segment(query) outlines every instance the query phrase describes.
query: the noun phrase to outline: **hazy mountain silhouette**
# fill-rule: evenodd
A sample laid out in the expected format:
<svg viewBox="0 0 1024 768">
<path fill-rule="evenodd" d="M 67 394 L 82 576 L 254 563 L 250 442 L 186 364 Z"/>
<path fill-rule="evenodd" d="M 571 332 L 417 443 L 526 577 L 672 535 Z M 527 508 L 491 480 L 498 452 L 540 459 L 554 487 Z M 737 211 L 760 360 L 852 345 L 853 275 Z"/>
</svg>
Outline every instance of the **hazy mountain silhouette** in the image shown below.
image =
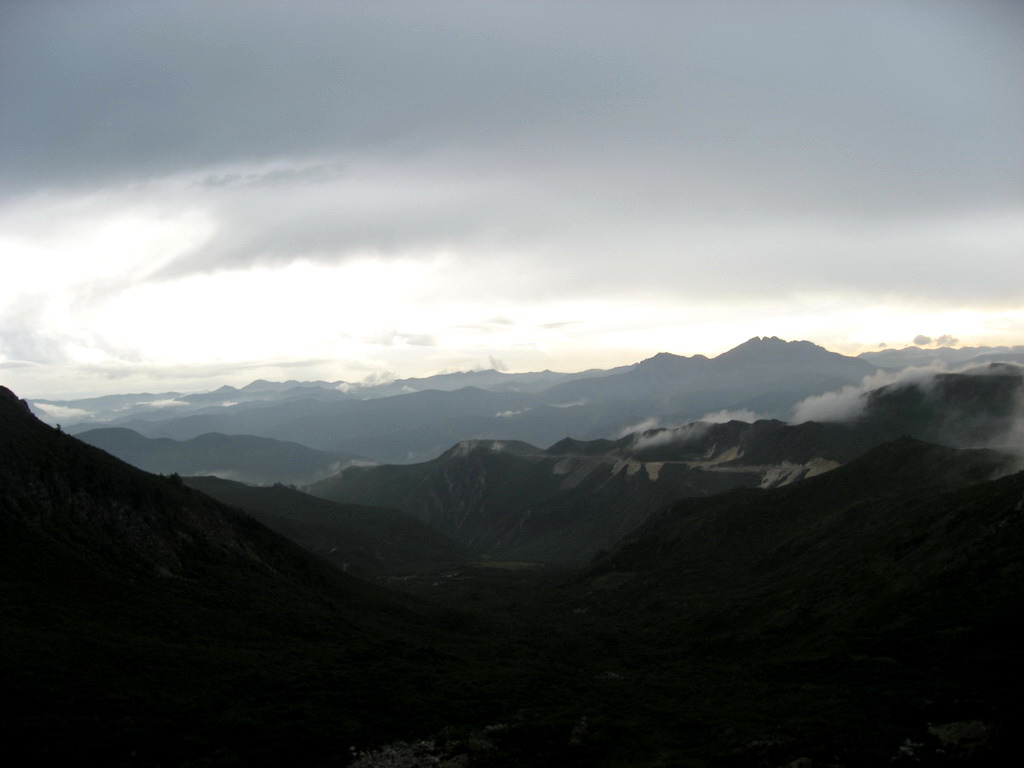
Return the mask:
<svg viewBox="0 0 1024 768">
<path fill-rule="evenodd" d="M 926 348 L 910 346 L 900 349 L 886 349 L 861 353 L 858 357 L 881 368 L 892 369 L 900 369 L 910 366 L 922 366 L 938 364 L 954 367 L 974 364 L 994 362 L 1024 362 L 1024 346 L 972 347 L 953 348 L 949 347 Z"/>
<path fill-rule="evenodd" d="M 550 402 L 601 399 L 646 400 L 661 413 L 671 413 L 693 420 L 708 411 L 749 409 L 765 415 L 780 415 L 807 396 L 859 382 L 877 369 L 864 361 L 833 353 L 806 341 L 787 342 L 775 337 L 755 337 L 713 359 L 700 355 L 688 357 L 662 353 L 636 364 L 621 374 L 561 384 L 544 392 Z"/>
<path fill-rule="evenodd" d="M 748 410 L 763 416 L 783 417 L 803 398 L 858 382 L 876 369 L 864 361 L 835 354 L 807 342 L 787 342 L 774 338 L 755 338 L 713 359 L 660 354 L 634 365 L 608 371 L 588 371 L 578 374 L 504 374 L 493 370 L 405 380 L 377 387 L 341 387 L 336 384 L 287 387 L 257 382 L 258 386 L 178 398 L 180 405 L 164 406 L 114 419 L 109 425 L 129 428 L 146 436 L 186 440 L 210 432 L 253 435 L 300 443 L 318 450 L 359 454 L 380 461 L 399 463 L 428 460 L 463 439 L 512 439 L 546 446 L 562 438 L 595 439 L 617 435 L 642 422 L 684 423 L 714 411 Z M 67 428 L 75 434 L 95 422 Z"/>
<path fill-rule="evenodd" d="M 210 475 L 250 483 L 267 485 L 272 483 L 301 484 L 310 483 L 335 473 L 348 463 L 360 458 L 351 454 L 318 451 L 299 444 L 248 435 L 228 435 L 209 433 L 184 441 L 176 441 L 165 438 L 148 438 L 126 428 L 99 428 L 77 433 L 76 437 L 146 471 L 163 474 Z"/>
</svg>

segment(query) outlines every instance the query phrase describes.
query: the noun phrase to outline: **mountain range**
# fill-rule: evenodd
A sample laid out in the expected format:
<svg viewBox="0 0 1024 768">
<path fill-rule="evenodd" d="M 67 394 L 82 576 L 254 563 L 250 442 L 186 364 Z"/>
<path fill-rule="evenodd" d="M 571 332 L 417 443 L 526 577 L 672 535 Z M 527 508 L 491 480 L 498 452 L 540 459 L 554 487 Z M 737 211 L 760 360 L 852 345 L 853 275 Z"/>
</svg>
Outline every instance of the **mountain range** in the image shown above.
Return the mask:
<svg viewBox="0 0 1024 768">
<path fill-rule="evenodd" d="M 298 443 L 317 450 L 360 455 L 377 461 L 404 463 L 433 458 L 461 439 L 513 439 L 546 446 L 562 438 L 594 439 L 629 431 L 641 422 L 682 423 L 715 411 L 743 411 L 783 418 L 804 398 L 858 382 L 877 369 L 865 361 L 836 354 L 810 343 L 758 337 L 714 358 L 660 354 L 636 364 L 608 371 L 588 371 L 578 374 L 508 374 L 489 372 L 444 375 L 374 387 L 353 388 L 343 384 L 254 382 L 241 390 L 220 389 L 211 393 L 174 397 L 135 395 L 127 401 L 109 397 L 96 401 L 32 401 L 36 412 L 76 434 L 101 426 L 127 428 L 151 438 L 160 437 L 183 441 L 205 434 L 250 435 Z"/>
<path fill-rule="evenodd" d="M 989 361 L 958 370 L 879 370 L 803 343 L 757 338 L 719 358 L 660 356 L 606 375 L 478 378 L 490 386 L 431 390 L 357 400 L 335 385 L 253 382 L 250 402 L 228 407 L 194 399 L 195 414 L 146 422 L 181 432 L 172 440 L 116 427 L 92 434 L 173 459 L 154 476 L 33 416 L 27 403 L 0 387 L 0 726 L 10 752 L 52 761 L 124 766 L 349 765 L 360 768 L 563 766 L 975 766 L 1011 764 L 1024 714 L 1018 695 L 1024 672 L 1013 616 L 1023 594 L 1024 380 L 1020 366 Z M 278 437 L 187 436 L 187 429 L 235 410 L 297 434 L 318 424 L 373 443 L 353 453 L 374 458 L 402 448 L 404 463 L 352 465 L 302 490 L 282 480 L 345 458 Z M 524 402 L 523 413 L 488 417 L 505 426 L 566 412 L 595 430 L 536 442 L 486 430 L 489 409 Z M 206 440 L 223 469 L 251 467 L 258 487 L 219 477 L 180 477 Z M 422 462 L 409 459 L 447 436 L 458 436 Z M 784 403 L 788 420 L 755 417 Z M 396 440 L 372 436 L 370 413 Z M 402 417 L 413 434 L 397 440 Z M 278 396 L 310 388 L 313 397 Z"/>
<path fill-rule="evenodd" d="M 98 428 L 125 428 L 149 438 L 165 438 L 183 442 L 209 434 L 254 436 L 299 444 L 318 451 L 388 463 L 410 463 L 432 459 L 462 439 L 518 440 L 536 445 L 549 445 L 566 437 L 584 440 L 612 437 L 639 429 L 640 425 L 676 425 L 708 417 L 718 420 L 767 418 L 790 419 L 796 406 L 805 399 L 858 384 L 880 370 L 872 361 L 873 352 L 854 358 L 832 353 L 807 341 L 784 341 L 774 337 L 756 337 L 714 358 L 663 353 L 629 366 L 567 374 L 549 372 L 510 374 L 493 371 L 456 373 L 363 386 L 337 382 L 254 382 L 242 388 L 223 387 L 210 393 L 111 396 L 69 401 L 30 400 L 38 416 L 76 435 Z M 1016 352 L 978 349 L 983 357 L 1013 359 Z M 194 463 L 185 472 L 210 470 Z M 293 482 L 276 476 L 268 480 Z"/>
<path fill-rule="evenodd" d="M 945 374 L 888 385 L 859 395 L 858 407 L 846 421 L 792 424 L 770 420 L 718 423 L 695 422 L 678 427 L 640 431 L 615 440 L 581 441 L 565 439 L 545 450 L 515 441 L 464 441 L 432 461 L 409 465 L 353 466 L 310 487 L 310 493 L 338 501 L 392 507 L 408 512 L 474 550 L 496 557 L 578 564 L 609 547 L 653 513 L 676 499 L 711 496 L 736 487 L 777 487 L 830 471 L 881 443 L 905 435 L 961 447 L 996 446 L 1024 453 L 1024 374 L 1020 367 L 995 364 L 960 374 Z"/>
</svg>

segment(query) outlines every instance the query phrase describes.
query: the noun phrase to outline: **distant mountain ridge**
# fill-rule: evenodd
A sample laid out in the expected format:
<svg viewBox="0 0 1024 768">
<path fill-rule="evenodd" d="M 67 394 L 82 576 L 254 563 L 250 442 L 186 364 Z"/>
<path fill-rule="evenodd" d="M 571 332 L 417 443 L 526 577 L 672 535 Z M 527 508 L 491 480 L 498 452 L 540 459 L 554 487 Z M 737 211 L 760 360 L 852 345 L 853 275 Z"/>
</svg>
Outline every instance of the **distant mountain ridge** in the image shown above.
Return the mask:
<svg viewBox="0 0 1024 768">
<path fill-rule="evenodd" d="M 967 347 L 957 348 L 947 347 L 927 348 L 912 346 L 896 349 L 891 348 L 861 353 L 858 357 L 882 368 L 891 369 L 899 369 L 907 367 L 940 364 L 950 366 L 958 366 L 996 362 L 1007 362 L 1024 363 L 1024 346 L 976 347 Z"/>
<path fill-rule="evenodd" d="M 422 461 L 438 455 L 453 443 L 467 439 L 509 439 L 547 446 L 569 435 L 581 439 L 608 438 L 628 431 L 640 422 L 683 423 L 716 411 L 750 411 L 766 417 L 784 418 L 796 403 L 809 396 L 856 383 L 877 369 L 867 362 L 833 353 L 808 342 L 786 342 L 774 337 L 756 337 L 717 357 L 685 357 L 663 353 L 635 364 L 606 371 L 585 371 L 577 374 L 473 372 L 397 381 L 387 385 L 359 387 L 319 382 L 304 384 L 256 382 L 240 390 L 222 388 L 214 393 L 182 396 L 149 408 L 140 401 L 116 416 L 104 409 L 105 425 L 129 428 L 148 437 L 187 440 L 212 431 L 229 435 L 246 434 L 300 443 L 314 449 L 363 455 L 375 460 L 396 463 Z M 59 403 L 36 401 L 36 409 L 66 409 L 61 420 L 72 425 L 71 414 L 89 409 L 86 401 Z M 74 434 L 97 425 L 93 420 L 66 427 Z"/>
<path fill-rule="evenodd" d="M 308 484 L 338 472 L 344 466 L 361 458 L 355 455 L 314 450 L 298 443 L 248 435 L 225 435 L 217 433 L 207 433 L 185 441 L 177 441 L 166 438 L 148 438 L 128 428 L 99 428 L 77 433 L 78 439 L 102 449 L 136 467 L 153 473 L 188 475 L 212 475 L 251 484 L 269 485 L 273 483 Z"/>
</svg>

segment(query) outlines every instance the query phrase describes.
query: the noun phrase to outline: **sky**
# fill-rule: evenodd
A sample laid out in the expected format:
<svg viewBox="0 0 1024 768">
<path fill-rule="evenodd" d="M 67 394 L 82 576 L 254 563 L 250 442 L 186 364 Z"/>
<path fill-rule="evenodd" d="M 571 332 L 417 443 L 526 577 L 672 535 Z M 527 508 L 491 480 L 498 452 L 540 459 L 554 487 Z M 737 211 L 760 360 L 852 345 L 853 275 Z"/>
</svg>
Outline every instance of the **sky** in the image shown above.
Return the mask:
<svg viewBox="0 0 1024 768">
<path fill-rule="evenodd" d="M 574 371 L 633 363 L 659 352 L 715 355 L 759 334 L 809 340 L 845 355 L 943 337 L 957 345 L 1024 345 L 1024 3 L 1007 0 L 772 2 L 209 2 L 66 2 L 0 1 L 0 381 L 24 397 L 201 390 L 263 378 L 362 382 L 474 369 Z"/>
</svg>

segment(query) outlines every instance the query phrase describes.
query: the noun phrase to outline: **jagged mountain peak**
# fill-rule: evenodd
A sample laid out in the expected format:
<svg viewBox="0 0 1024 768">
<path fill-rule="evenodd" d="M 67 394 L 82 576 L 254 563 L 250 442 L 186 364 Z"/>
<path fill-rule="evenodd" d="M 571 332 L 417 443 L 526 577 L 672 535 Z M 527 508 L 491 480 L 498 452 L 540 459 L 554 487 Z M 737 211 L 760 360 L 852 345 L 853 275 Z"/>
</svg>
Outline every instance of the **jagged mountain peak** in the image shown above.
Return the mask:
<svg viewBox="0 0 1024 768">
<path fill-rule="evenodd" d="M 801 340 L 787 341 L 776 336 L 764 337 L 755 336 L 739 345 L 717 356 L 714 360 L 733 359 L 751 359 L 756 356 L 774 357 L 781 354 L 792 355 L 799 353 L 803 356 L 814 355 L 831 355 L 835 354 L 809 341 Z"/>
</svg>

